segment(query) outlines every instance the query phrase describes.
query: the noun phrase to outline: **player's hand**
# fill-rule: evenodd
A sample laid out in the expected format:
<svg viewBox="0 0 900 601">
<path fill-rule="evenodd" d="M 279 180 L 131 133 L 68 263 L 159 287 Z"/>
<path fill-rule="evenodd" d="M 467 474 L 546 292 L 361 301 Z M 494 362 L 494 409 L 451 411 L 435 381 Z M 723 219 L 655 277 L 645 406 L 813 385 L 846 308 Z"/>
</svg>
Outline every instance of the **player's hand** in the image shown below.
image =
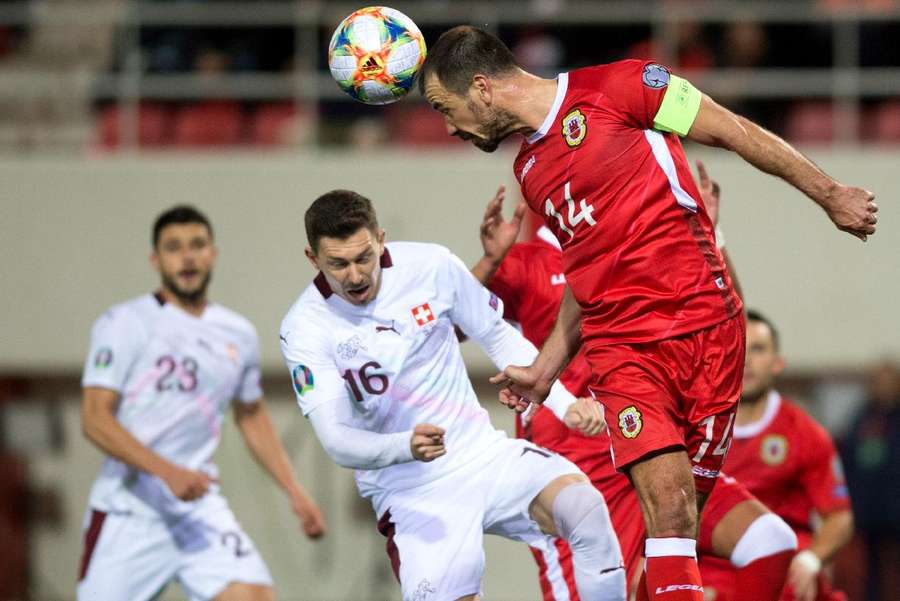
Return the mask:
<svg viewBox="0 0 900 601">
<path fill-rule="evenodd" d="M 292 510 L 299 519 L 303 530 L 306 536 L 311 539 L 317 539 L 322 537 L 326 532 L 326 525 L 324 517 L 320 509 L 313 500 L 301 492 L 297 492 L 291 496 L 291 502 Z"/>
<path fill-rule="evenodd" d="M 699 191 L 708 215 L 714 226 L 718 224 L 720 201 L 720 187 L 718 183 L 710 178 L 703 162 L 697 159 L 696 164 L 699 181 Z"/>
<path fill-rule="evenodd" d="M 834 224 L 839 229 L 866 241 L 867 236 L 875 233 L 876 229 L 878 207 L 874 200 L 874 194 L 866 190 L 860 188 L 838 185 L 836 189 L 823 204 L 823 207 Z"/>
<path fill-rule="evenodd" d="M 191 501 L 199 498 L 207 493 L 212 482 L 212 478 L 207 474 L 201 471 L 188 469 L 173 465 L 168 472 L 161 477 L 173 494 L 179 499 L 185 501 Z"/>
<path fill-rule="evenodd" d="M 425 423 L 415 426 L 411 440 L 410 445 L 413 457 L 418 461 L 429 462 L 447 453 L 444 444 L 444 438 L 445 430 L 440 427 Z"/>
<path fill-rule="evenodd" d="M 539 373 L 533 366 L 522 367 L 510 365 L 503 371 L 490 379 L 491 383 L 500 385 L 502 388 L 499 393 L 500 402 L 510 408 L 520 413 L 528 409 L 530 403 L 542 404 L 548 395 L 552 384 L 541 380 Z"/>
<path fill-rule="evenodd" d="M 583 397 L 578 399 L 567 408 L 564 418 L 565 424 L 571 429 L 578 429 L 583 434 L 587 436 L 595 436 L 601 433 L 605 426 L 604 418 L 599 403 L 590 397 Z"/>
<path fill-rule="evenodd" d="M 511 220 L 505 221 L 502 210 L 505 197 L 505 187 L 501 185 L 495 195 L 487 205 L 480 228 L 480 238 L 485 257 L 498 266 L 518 237 L 527 206 L 524 200 L 520 201 Z"/>
<path fill-rule="evenodd" d="M 793 593 L 795 601 L 814 601 L 817 595 L 817 584 L 818 571 L 808 562 L 803 560 L 802 554 L 808 551 L 801 551 L 793 559 L 789 569 L 787 581 L 788 586 Z"/>
</svg>

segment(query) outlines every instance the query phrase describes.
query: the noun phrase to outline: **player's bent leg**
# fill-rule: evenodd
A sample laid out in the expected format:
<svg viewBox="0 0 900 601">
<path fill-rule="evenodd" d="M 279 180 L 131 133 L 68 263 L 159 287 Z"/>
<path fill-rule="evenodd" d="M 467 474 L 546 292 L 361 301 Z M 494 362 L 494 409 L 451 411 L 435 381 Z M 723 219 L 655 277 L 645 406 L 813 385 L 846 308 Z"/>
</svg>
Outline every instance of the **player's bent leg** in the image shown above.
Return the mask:
<svg viewBox="0 0 900 601">
<path fill-rule="evenodd" d="M 758 501 L 747 501 L 735 507 L 719 526 L 724 530 L 731 529 L 735 532 L 740 532 L 740 536 L 727 556 L 736 569 L 732 601 L 776 601 L 780 598 L 791 561 L 797 549 L 797 537 L 787 523 L 775 514 L 767 511 Z M 713 547 L 721 546 L 723 551 L 727 551 L 727 544 L 717 540 L 716 531 L 713 535 Z M 736 525 L 727 524 L 733 512 L 743 514 L 735 517 Z M 729 542 L 735 537 L 733 532 L 723 536 Z M 752 513 L 757 514 L 748 526 L 746 522 Z"/>
<path fill-rule="evenodd" d="M 571 551 L 576 586 L 580 598 L 586 600 L 624 600 L 626 595 L 626 576 L 619 544 L 612 527 L 604 498 L 583 474 L 569 474 L 555 478 L 533 500 L 528 512 L 545 533 L 558 536 L 567 542 Z"/>
<path fill-rule="evenodd" d="M 236 582 L 232 582 L 220 593 L 214 597 L 214 601 L 274 601 L 275 597 L 274 589 L 268 586 Z"/>
<path fill-rule="evenodd" d="M 684 450 L 676 449 L 642 459 L 630 466 L 629 475 L 635 487 L 641 505 L 648 536 L 645 546 L 645 579 L 648 598 L 669 601 L 703 601 L 703 591 L 696 556 L 696 536 L 698 520 L 697 503 L 691 464 Z"/>
</svg>

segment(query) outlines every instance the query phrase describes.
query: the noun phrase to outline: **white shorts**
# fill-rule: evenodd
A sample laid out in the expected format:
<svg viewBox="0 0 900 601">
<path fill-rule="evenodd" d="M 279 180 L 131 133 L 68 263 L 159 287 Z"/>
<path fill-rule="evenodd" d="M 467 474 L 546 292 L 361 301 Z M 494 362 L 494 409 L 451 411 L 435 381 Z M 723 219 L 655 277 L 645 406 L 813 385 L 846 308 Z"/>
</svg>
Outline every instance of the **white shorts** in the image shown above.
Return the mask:
<svg viewBox="0 0 900 601">
<path fill-rule="evenodd" d="M 546 536 L 529 516 L 529 507 L 534 498 L 552 481 L 563 475 L 582 473 L 569 460 L 524 440 L 504 438 L 488 449 L 489 456 L 476 460 L 445 477 L 418 487 L 392 492 L 377 499 L 375 509 L 379 517 L 379 531 L 388 538 L 387 549 L 395 573 L 400 581 L 403 601 L 453 601 L 466 595 L 479 594 L 484 567 L 483 533 L 494 534 L 529 544 L 544 540 Z"/>
<path fill-rule="evenodd" d="M 160 517 L 136 514 L 106 513 L 89 508 L 86 520 L 83 555 L 79 572 L 78 601 L 142 601 L 151 599 L 176 578 L 192 601 L 211 600 L 232 582 L 238 582 L 271 586 L 272 580 L 267 568 L 249 537 L 244 533 L 223 497 L 218 493 L 210 492 L 202 498 L 197 509 L 174 523 L 168 523 Z"/>
</svg>

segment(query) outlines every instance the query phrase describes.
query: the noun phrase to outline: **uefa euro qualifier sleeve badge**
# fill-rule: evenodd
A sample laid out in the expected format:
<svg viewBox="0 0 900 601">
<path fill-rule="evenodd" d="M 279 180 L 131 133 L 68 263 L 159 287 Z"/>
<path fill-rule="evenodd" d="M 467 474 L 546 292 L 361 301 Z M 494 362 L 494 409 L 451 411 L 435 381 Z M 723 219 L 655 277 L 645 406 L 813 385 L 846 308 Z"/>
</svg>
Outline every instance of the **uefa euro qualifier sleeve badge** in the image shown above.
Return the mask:
<svg viewBox="0 0 900 601">
<path fill-rule="evenodd" d="M 587 131 L 586 124 L 586 119 L 583 113 L 578 109 L 574 109 L 565 115 L 562 120 L 562 134 L 567 144 L 570 148 L 579 146 L 584 139 Z"/>
</svg>

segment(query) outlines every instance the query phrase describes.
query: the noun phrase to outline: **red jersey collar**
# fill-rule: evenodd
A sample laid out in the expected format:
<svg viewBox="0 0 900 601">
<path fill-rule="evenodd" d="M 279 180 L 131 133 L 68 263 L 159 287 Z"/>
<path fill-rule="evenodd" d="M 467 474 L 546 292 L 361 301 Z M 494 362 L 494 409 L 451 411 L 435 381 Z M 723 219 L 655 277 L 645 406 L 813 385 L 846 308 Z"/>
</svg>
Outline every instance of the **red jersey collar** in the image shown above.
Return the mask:
<svg viewBox="0 0 900 601">
<path fill-rule="evenodd" d="M 557 86 L 555 99 L 548 113 L 539 129 L 534 133 L 525 139 L 531 145 L 545 136 L 553 125 L 560 110 L 567 91 L 568 81 L 568 73 L 564 72 L 557 75 Z"/>
</svg>

